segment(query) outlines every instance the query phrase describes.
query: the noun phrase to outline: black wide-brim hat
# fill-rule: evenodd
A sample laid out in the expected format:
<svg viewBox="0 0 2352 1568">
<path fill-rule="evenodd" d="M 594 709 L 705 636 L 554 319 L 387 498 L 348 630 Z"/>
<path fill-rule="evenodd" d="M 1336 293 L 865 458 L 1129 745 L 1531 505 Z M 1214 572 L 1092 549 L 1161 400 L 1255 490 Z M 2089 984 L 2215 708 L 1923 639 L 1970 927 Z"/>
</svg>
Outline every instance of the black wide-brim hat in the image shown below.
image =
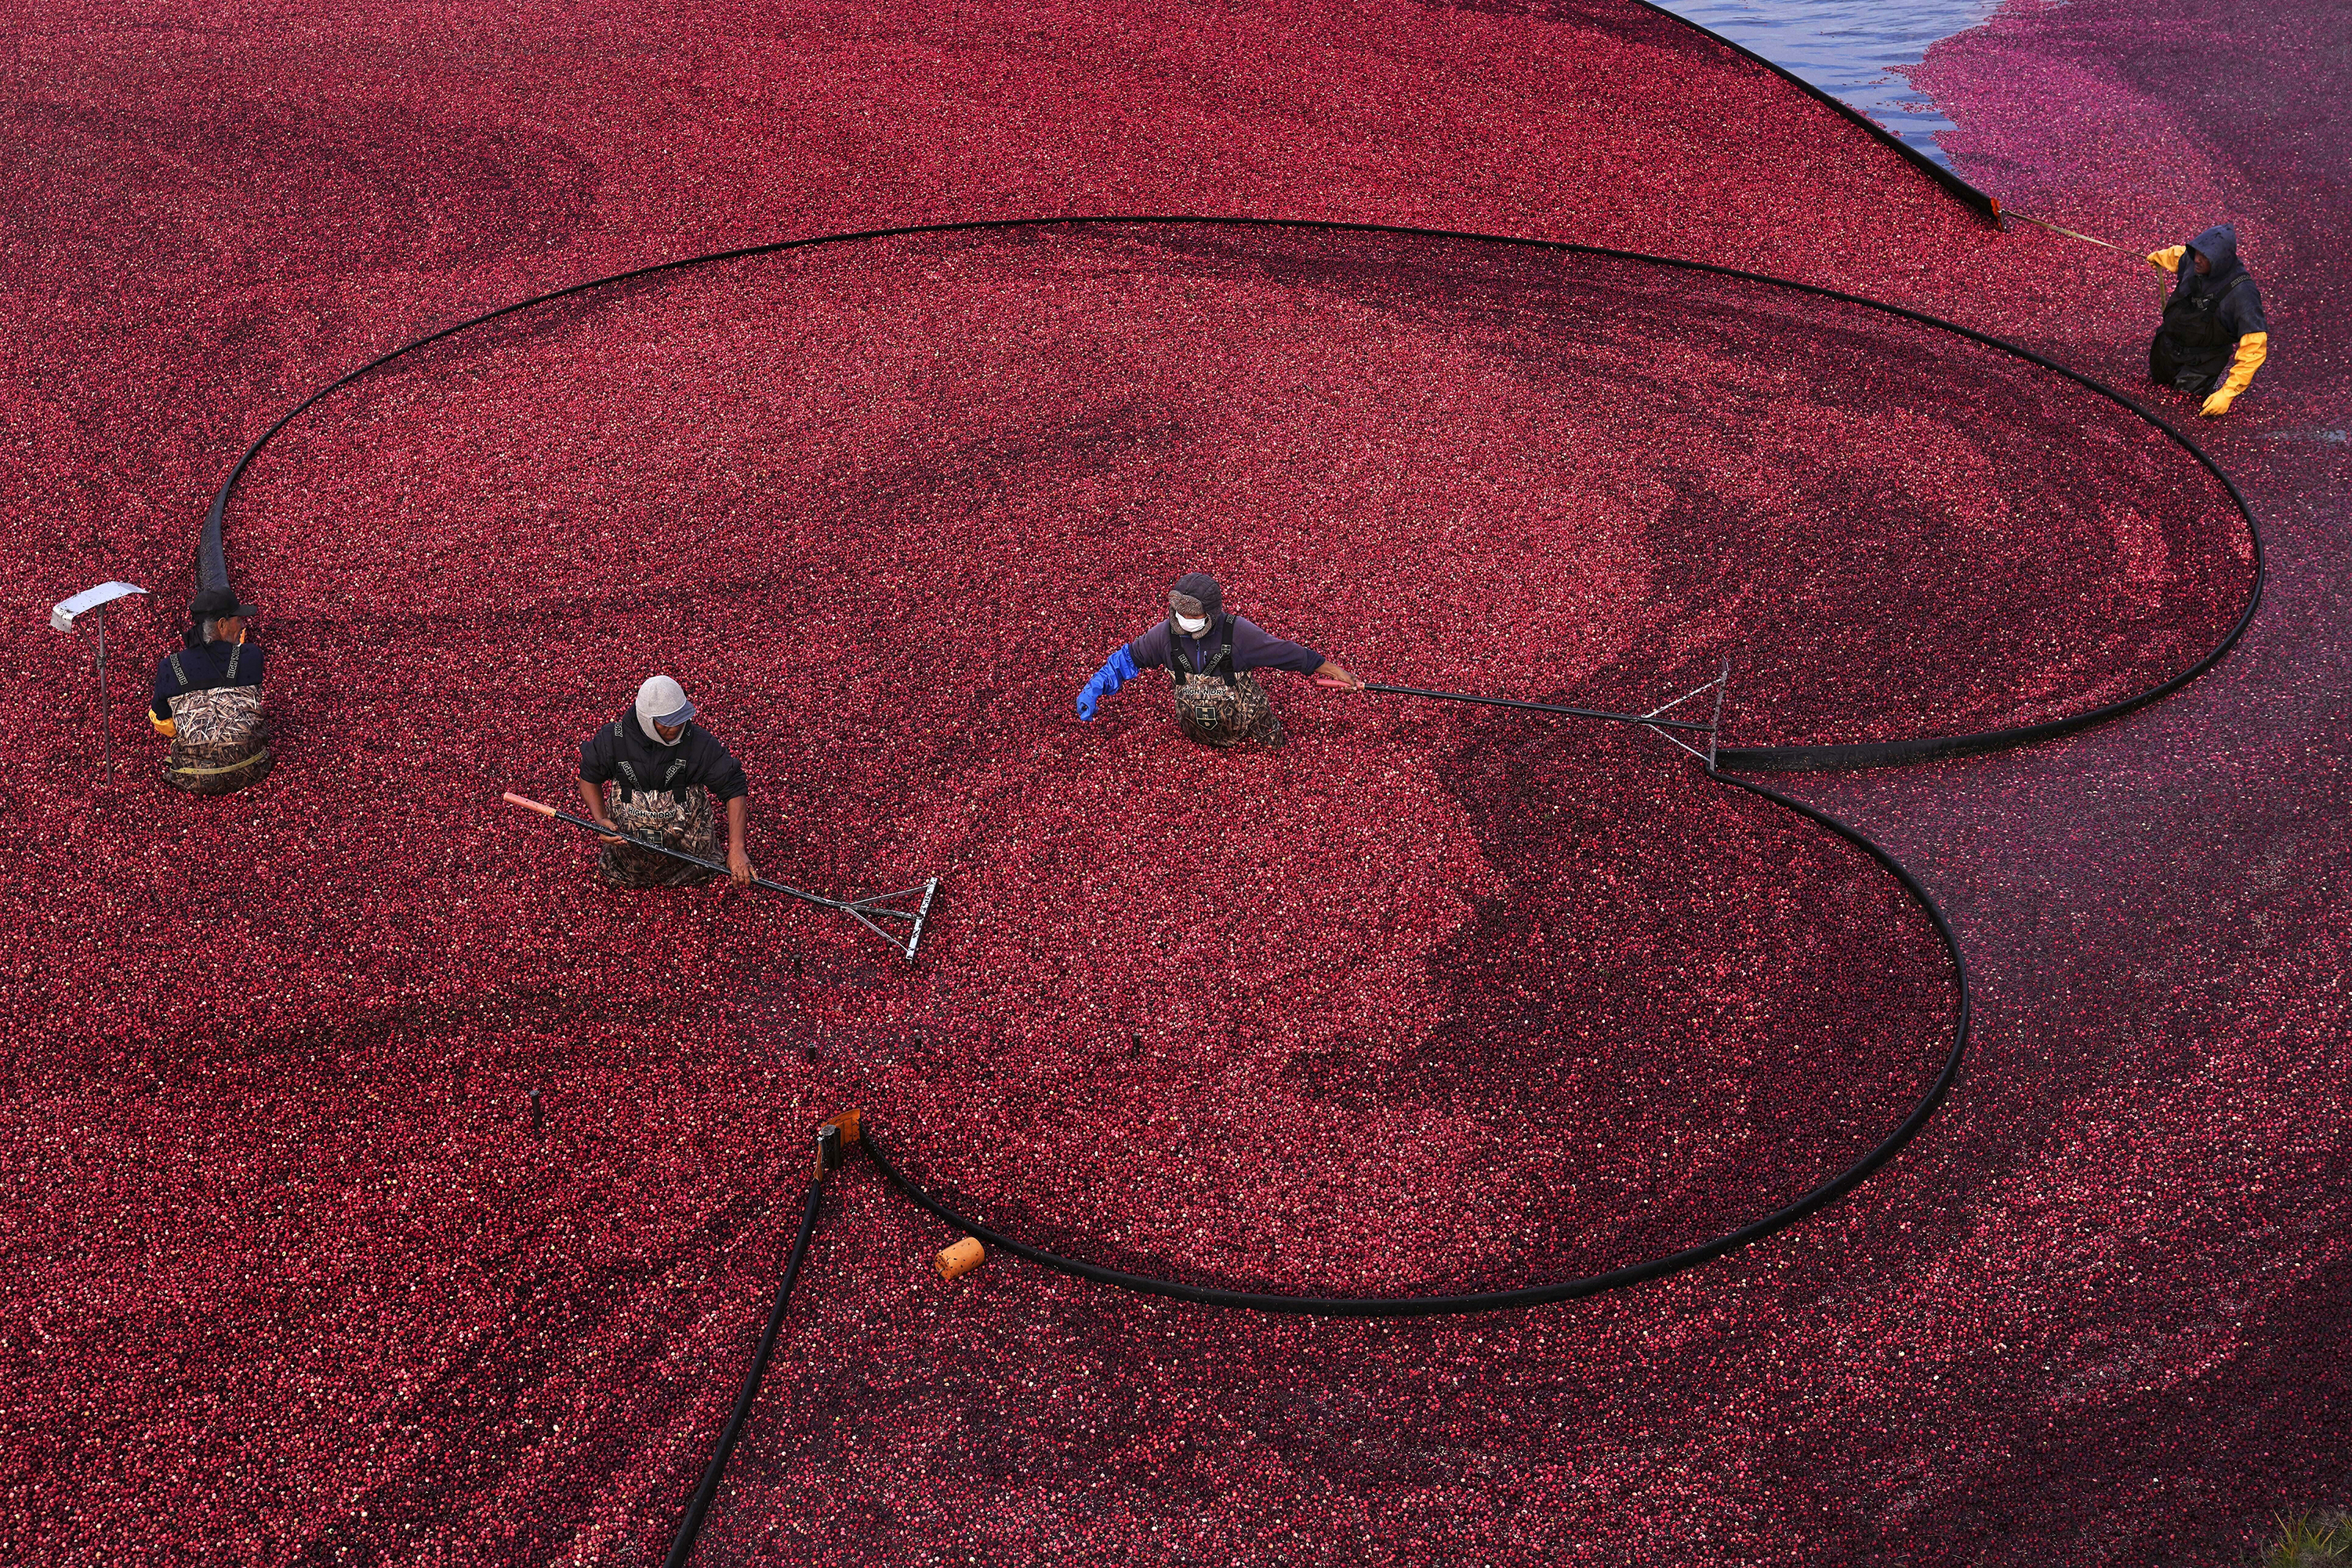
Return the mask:
<svg viewBox="0 0 2352 1568">
<path fill-rule="evenodd" d="M 190 619 L 194 623 L 233 616 L 245 619 L 257 618 L 260 613 L 259 606 L 242 603 L 232 590 L 226 588 L 213 588 L 201 591 L 191 600 L 189 610 Z"/>
</svg>

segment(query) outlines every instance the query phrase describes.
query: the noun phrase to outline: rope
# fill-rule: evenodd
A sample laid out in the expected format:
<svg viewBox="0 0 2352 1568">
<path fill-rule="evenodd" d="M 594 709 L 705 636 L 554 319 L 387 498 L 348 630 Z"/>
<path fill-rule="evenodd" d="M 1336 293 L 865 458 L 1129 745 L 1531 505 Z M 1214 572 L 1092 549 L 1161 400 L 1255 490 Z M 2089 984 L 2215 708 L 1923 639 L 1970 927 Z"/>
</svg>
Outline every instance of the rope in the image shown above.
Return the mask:
<svg viewBox="0 0 2352 1568">
<path fill-rule="evenodd" d="M 2061 235 L 2120 252 L 2124 247 L 2009 208 L 2004 210 L 2006 216 L 2021 219 Z"/>
<path fill-rule="evenodd" d="M 1714 725 L 1690 721 L 1667 720 L 1650 715 L 1633 714 L 1471 694 L 1413 688 L 1378 682 L 1366 682 L 1364 690 L 1542 712 L 1665 729 L 1678 729 L 1713 732 Z"/>
</svg>

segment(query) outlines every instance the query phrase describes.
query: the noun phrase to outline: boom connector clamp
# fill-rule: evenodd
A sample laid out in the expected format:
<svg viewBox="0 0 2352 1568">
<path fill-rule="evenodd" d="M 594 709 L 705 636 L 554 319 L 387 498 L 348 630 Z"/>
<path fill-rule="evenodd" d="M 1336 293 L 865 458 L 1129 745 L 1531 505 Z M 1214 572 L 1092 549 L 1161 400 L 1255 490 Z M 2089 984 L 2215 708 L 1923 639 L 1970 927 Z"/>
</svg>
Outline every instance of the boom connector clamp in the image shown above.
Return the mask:
<svg viewBox="0 0 2352 1568">
<path fill-rule="evenodd" d="M 814 1179 L 820 1180 L 845 1163 L 848 1148 L 859 1141 L 859 1112 L 854 1109 L 836 1115 L 819 1124 L 814 1131 Z"/>
</svg>

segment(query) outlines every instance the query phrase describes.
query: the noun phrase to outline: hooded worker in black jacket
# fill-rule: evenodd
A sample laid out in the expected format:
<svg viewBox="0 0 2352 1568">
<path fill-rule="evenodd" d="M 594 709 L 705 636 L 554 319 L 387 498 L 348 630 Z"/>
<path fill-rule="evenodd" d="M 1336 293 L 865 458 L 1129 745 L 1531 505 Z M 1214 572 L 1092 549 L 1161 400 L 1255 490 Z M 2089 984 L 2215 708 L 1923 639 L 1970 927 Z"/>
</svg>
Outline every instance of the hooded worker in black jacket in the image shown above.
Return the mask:
<svg viewBox="0 0 2352 1568">
<path fill-rule="evenodd" d="M 1098 702 L 1148 668 L 1166 668 L 1173 683 L 1178 725 L 1188 737 L 1207 746 L 1228 747 L 1244 741 L 1280 747 L 1287 739 L 1269 698 L 1249 671 L 1271 668 L 1311 675 L 1328 685 L 1360 692 L 1366 683 L 1308 647 L 1271 637 L 1248 619 L 1225 613 L 1219 584 L 1207 573 L 1191 573 L 1179 579 L 1168 593 L 1169 617 L 1119 647 L 1085 686 L 1076 700 L 1078 718 L 1092 721 Z"/>
<path fill-rule="evenodd" d="M 2238 256 L 2234 227 L 2224 224 L 2207 229 L 2188 245 L 2171 247 L 2148 254 L 2147 262 L 2177 276 L 2165 307 L 2162 322 L 2150 346 L 2149 374 L 2156 384 L 2204 397 L 2200 413 L 2210 417 L 2225 414 L 2267 357 L 2267 327 L 2259 289 Z"/>
</svg>

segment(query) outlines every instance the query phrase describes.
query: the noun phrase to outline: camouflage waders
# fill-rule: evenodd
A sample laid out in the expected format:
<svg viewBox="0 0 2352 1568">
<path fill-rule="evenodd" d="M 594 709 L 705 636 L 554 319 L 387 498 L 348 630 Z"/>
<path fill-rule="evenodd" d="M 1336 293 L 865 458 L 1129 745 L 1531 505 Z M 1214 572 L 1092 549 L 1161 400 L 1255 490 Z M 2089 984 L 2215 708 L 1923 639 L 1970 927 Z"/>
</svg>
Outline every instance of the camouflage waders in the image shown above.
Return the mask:
<svg viewBox="0 0 2352 1568">
<path fill-rule="evenodd" d="M 1230 682 L 1204 673 L 1181 679 L 1175 689 L 1176 717 L 1185 735 L 1197 742 L 1223 748 L 1248 741 L 1274 747 L 1283 745 L 1287 739 L 1269 697 L 1249 673 L 1241 672 L 1232 675 Z"/>
<path fill-rule="evenodd" d="M 1220 650 L 1202 671 L 1188 670 L 1171 619 L 1170 633 L 1170 671 L 1173 684 L 1177 720 L 1181 730 L 1193 742 L 1225 749 L 1245 741 L 1278 748 L 1287 740 L 1269 697 L 1251 675 L 1233 668 L 1234 626 L 1232 617 L 1224 616 Z"/>
<path fill-rule="evenodd" d="M 167 785 L 198 795 L 225 795 L 261 780 L 269 773 L 275 759 L 267 743 L 268 732 L 259 687 L 233 685 L 183 690 L 168 700 L 175 731 L 161 777 Z M 226 672 L 229 679 L 236 678 L 242 645 L 231 648 Z M 184 689 L 188 678 L 179 653 L 168 661 Z"/>
<path fill-rule="evenodd" d="M 718 846 L 709 791 L 697 785 L 680 791 L 621 789 L 610 803 L 610 816 L 625 833 L 669 847 L 707 860 L 718 858 Z M 612 887 L 633 889 L 698 886 L 712 880 L 719 873 L 629 846 L 602 845 L 597 862 L 598 876 Z"/>
</svg>

